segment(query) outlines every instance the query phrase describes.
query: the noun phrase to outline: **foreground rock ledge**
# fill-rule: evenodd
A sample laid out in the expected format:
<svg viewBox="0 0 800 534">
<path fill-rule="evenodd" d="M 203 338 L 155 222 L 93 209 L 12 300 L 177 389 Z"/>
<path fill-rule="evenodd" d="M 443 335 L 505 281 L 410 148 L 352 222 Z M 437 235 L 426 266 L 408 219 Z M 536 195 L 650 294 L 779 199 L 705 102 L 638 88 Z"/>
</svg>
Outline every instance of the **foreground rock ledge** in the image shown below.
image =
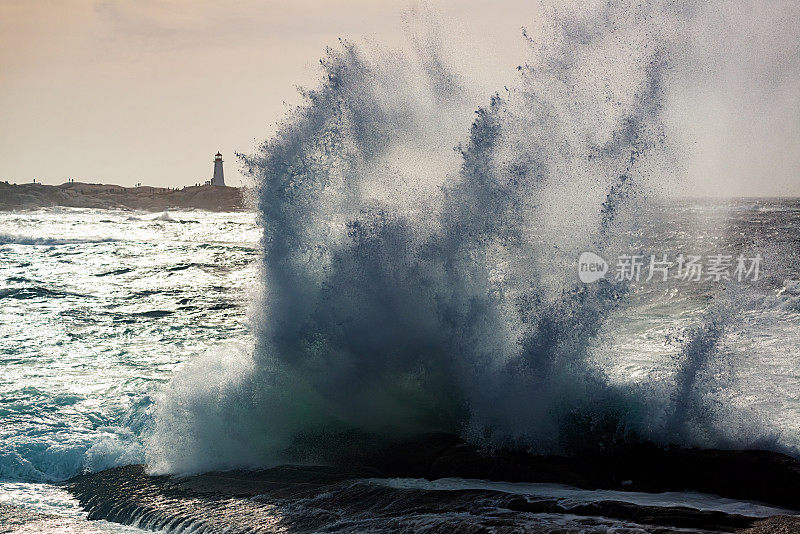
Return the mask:
<svg viewBox="0 0 800 534">
<path fill-rule="evenodd" d="M 796 516 L 777 516 L 765 519 L 679 507 L 641 506 L 614 500 L 566 507 L 555 499 L 532 499 L 490 490 L 400 490 L 360 481 L 365 478 L 405 477 L 430 478 L 455 477 L 501 481 L 562 483 L 588 489 L 622 489 L 640 491 L 698 491 L 736 499 L 757 501 L 794 510 L 800 509 L 800 463 L 790 457 L 766 451 L 726 451 L 670 448 L 666 449 L 645 443 L 610 454 L 573 458 L 510 453 L 484 454 L 450 436 L 433 436 L 421 441 L 402 444 L 348 460 L 349 467 L 285 466 L 265 470 L 220 472 L 184 477 L 148 476 L 141 465 L 122 467 L 74 478 L 65 484 L 93 519 L 102 519 L 152 528 L 178 527 L 211 532 L 270 532 L 287 529 L 294 532 L 316 531 L 336 524 L 345 529 L 364 525 L 367 519 L 402 528 L 402 519 L 412 515 L 463 512 L 467 517 L 448 527 L 463 529 L 471 525 L 469 515 L 486 508 L 497 512 L 491 518 L 491 527 L 499 532 L 515 530 L 509 518 L 539 514 L 566 514 L 586 517 L 584 525 L 602 527 L 602 517 L 643 525 L 651 532 L 670 532 L 679 527 L 705 531 L 800 532 L 800 522 Z"/>
</svg>

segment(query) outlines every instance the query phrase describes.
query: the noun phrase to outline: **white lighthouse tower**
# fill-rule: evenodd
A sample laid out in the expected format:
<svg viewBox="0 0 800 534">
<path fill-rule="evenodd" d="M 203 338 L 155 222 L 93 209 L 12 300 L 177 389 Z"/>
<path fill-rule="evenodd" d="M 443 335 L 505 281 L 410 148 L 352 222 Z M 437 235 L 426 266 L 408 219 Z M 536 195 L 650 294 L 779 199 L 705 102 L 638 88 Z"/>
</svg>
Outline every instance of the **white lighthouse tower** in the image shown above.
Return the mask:
<svg viewBox="0 0 800 534">
<path fill-rule="evenodd" d="M 223 161 L 221 153 L 218 152 L 215 156 L 214 161 L 214 168 L 213 177 L 211 181 L 211 185 L 224 186 Z"/>
</svg>

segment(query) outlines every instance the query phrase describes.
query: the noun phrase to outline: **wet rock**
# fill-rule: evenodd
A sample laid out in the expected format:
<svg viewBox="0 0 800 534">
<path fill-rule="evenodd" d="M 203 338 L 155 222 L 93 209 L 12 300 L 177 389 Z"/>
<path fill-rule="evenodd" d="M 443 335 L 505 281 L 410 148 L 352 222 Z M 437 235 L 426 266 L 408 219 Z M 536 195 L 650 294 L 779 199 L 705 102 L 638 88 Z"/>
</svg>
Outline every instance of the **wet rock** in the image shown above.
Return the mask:
<svg viewBox="0 0 800 534">
<path fill-rule="evenodd" d="M 605 521 L 613 520 L 647 527 L 650 532 L 667 532 L 681 527 L 706 531 L 797 532 L 797 517 L 764 519 L 677 506 L 647 506 L 611 500 L 577 504 L 551 499 L 520 497 L 493 490 L 431 490 L 390 488 L 368 483 L 363 479 L 392 477 L 435 478 L 450 477 L 516 482 L 546 482 L 567 484 L 585 489 L 613 489 L 657 492 L 690 490 L 800 509 L 800 472 L 796 459 L 766 451 L 729 451 L 663 448 L 650 444 L 631 446 L 608 454 L 583 457 L 534 456 L 518 452 L 486 452 L 467 445 L 452 435 L 438 434 L 419 440 L 380 446 L 369 440 L 369 446 L 353 446 L 354 455 L 341 451 L 326 460 L 335 466 L 285 466 L 254 471 L 240 470 L 182 477 L 148 476 L 143 466 L 128 466 L 77 477 L 65 484 L 93 518 L 158 528 L 190 525 L 198 531 L 267 532 L 282 529 L 313 531 L 333 525 L 370 525 L 379 520 L 399 526 L 423 516 L 441 521 L 436 528 L 464 528 L 471 526 L 513 531 L 546 514 L 585 518 L 579 525 L 602 529 Z M 452 514 L 467 514 L 456 521 Z"/>
</svg>

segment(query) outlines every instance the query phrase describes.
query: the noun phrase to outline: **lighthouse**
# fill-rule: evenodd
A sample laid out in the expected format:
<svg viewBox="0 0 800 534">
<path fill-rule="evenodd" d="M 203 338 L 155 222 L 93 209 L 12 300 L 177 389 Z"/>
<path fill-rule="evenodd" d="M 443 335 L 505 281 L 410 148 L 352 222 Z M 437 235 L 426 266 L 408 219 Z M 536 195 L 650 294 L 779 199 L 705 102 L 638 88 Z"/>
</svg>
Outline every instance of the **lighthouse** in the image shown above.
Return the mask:
<svg viewBox="0 0 800 534">
<path fill-rule="evenodd" d="M 215 156 L 214 161 L 214 166 L 213 177 L 211 181 L 211 185 L 224 186 L 223 163 L 222 155 L 218 152 Z"/>
</svg>

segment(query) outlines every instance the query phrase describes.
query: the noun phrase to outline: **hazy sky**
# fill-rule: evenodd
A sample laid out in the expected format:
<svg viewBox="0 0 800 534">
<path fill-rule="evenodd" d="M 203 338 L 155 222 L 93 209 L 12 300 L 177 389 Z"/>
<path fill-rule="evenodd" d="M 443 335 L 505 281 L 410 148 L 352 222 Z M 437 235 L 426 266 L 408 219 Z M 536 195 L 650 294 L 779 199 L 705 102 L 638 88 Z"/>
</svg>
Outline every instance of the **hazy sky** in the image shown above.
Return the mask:
<svg viewBox="0 0 800 534">
<path fill-rule="evenodd" d="M 219 149 L 226 158 L 226 182 L 237 186 L 241 179 L 233 152 L 249 152 L 274 130 L 289 104 L 298 103 L 296 85 L 313 85 L 319 74 L 317 65 L 326 45 L 336 45 L 338 37 L 392 44 L 403 41 L 403 14 L 416 4 L 409 1 L 354 0 L 244 1 L 176 0 L 0 0 L 0 178 L 20 183 L 36 178 L 46 183 L 63 183 L 67 178 L 129 185 L 137 183 L 178 187 L 210 179 L 213 154 Z M 684 167 L 693 185 L 688 193 L 735 195 L 800 195 L 800 1 L 731 1 L 719 3 L 725 8 L 706 9 L 693 31 L 697 42 L 688 56 L 695 64 L 684 72 L 670 101 L 669 117 L 685 150 Z M 485 71 L 487 80 L 511 80 L 525 50 L 520 27 L 535 28 L 543 10 L 539 2 L 455 0 L 426 3 L 440 13 L 450 36 L 463 42 L 476 68 Z"/>
</svg>

